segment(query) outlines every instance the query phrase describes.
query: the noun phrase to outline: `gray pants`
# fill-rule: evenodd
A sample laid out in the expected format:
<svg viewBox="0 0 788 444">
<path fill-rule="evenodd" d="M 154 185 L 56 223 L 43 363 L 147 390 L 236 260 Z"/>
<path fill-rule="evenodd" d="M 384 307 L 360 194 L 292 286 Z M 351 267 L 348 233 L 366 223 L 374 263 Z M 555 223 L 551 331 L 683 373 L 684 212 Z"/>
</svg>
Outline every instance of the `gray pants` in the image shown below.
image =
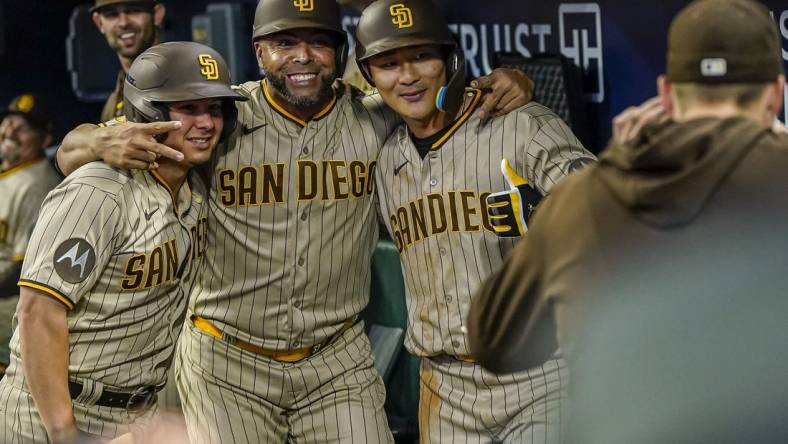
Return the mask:
<svg viewBox="0 0 788 444">
<path fill-rule="evenodd" d="M 318 443 L 393 443 L 384 410 L 385 390 L 382 380 L 375 369 L 368 339 L 364 333 L 362 322 L 355 325 L 315 355 L 295 363 L 284 363 L 239 349 L 200 331 L 187 321 L 179 346 L 176 363 L 176 377 L 185 415 L 190 439 L 193 444 Z"/>
<path fill-rule="evenodd" d="M 560 442 L 561 422 L 561 402 L 565 397 L 568 377 L 563 360 L 550 360 L 540 367 L 510 375 L 496 375 L 485 370 L 481 366 L 445 356 L 438 358 L 422 358 L 420 378 L 419 424 L 422 443 L 508 443 L 551 444 Z"/>
</svg>

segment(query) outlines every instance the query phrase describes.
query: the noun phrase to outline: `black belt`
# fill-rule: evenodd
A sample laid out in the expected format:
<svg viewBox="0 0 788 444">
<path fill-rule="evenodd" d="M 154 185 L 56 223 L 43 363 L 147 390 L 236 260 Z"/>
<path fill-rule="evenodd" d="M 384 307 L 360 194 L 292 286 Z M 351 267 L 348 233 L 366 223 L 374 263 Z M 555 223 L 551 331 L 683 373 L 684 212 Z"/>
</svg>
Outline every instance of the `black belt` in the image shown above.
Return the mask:
<svg viewBox="0 0 788 444">
<path fill-rule="evenodd" d="M 162 388 L 155 386 L 143 386 L 131 393 L 125 392 L 117 392 L 109 390 L 103 390 L 98 400 L 96 400 L 95 405 L 116 408 L 121 408 L 136 412 L 144 410 L 155 402 L 157 392 Z M 72 399 L 76 399 L 83 391 L 83 384 L 69 380 L 69 391 Z"/>
</svg>

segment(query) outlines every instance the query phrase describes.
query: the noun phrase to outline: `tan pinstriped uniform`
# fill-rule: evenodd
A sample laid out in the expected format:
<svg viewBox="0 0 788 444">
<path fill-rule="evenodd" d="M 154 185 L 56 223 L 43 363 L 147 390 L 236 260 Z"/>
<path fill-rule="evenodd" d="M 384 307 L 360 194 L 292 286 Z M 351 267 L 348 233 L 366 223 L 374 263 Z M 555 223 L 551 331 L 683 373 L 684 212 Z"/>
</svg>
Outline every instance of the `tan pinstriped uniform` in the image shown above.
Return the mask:
<svg viewBox="0 0 788 444">
<path fill-rule="evenodd" d="M 17 279 L 27 245 L 42 202 L 48 192 L 60 182 L 60 178 L 47 159 L 42 158 L 18 166 L 0 173 L 0 282 L 12 283 Z M 18 300 L 18 290 L 7 294 L 0 294 L 0 364 L 4 367 L 9 364 L 9 346 L 12 330 L 11 324 Z"/>
<path fill-rule="evenodd" d="M 559 430 L 552 413 L 557 413 L 563 386 L 560 360 L 553 360 L 527 373 L 497 377 L 469 361 L 464 326 L 472 295 L 485 278 L 497 270 L 518 240 L 497 237 L 486 215 L 486 195 L 508 189 L 500 168 L 502 158 L 508 159 L 516 171 L 543 194 L 578 165 L 593 158 L 558 117 L 545 107 L 532 103 L 501 117 L 482 122 L 473 113 L 479 103 L 479 91 L 467 90 L 465 108 L 446 134 L 434 143 L 430 152 L 422 160 L 404 124 L 389 138 L 381 152 L 376 179 L 382 213 L 388 229 L 400 252 L 406 287 L 409 322 L 405 343 L 410 352 L 424 357 L 421 374 L 420 426 L 423 442 L 484 442 L 491 441 L 548 443 L 548 435 Z"/>
<path fill-rule="evenodd" d="M 105 102 L 104 106 L 102 107 L 101 118 L 101 122 L 108 122 L 115 118 L 124 116 L 123 88 L 126 74 L 122 69 L 118 74 L 115 87 Z"/>
<path fill-rule="evenodd" d="M 42 202 L 48 192 L 60 182 L 60 178 L 52 167 L 48 160 L 43 158 L 14 167 L 8 171 L 0 172 L 0 228 L 0 280 L 4 280 L 15 268 L 15 264 L 23 260 L 30 236 Z"/>
<path fill-rule="evenodd" d="M 110 437 L 125 433 L 133 423 L 146 420 L 152 410 L 137 418 L 126 410 L 93 405 L 103 388 L 129 392 L 143 386 L 164 384 L 176 340 L 182 328 L 189 293 L 200 261 L 204 258 L 207 215 L 206 190 L 198 177 L 193 173 L 175 196 L 156 172 L 116 170 L 100 161 L 81 167 L 48 195 L 29 245 L 19 285 L 40 290 L 66 305 L 69 334 L 69 378 L 84 384 L 83 393 L 73 401 L 77 427 L 88 432 Z M 12 341 L 12 361 L 5 379 L 0 384 L 0 404 L 4 408 L 0 442 L 46 442 L 44 429 L 26 386 L 20 360 L 18 329 Z"/>
<path fill-rule="evenodd" d="M 204 270 L 190 304 L 190 314 L 207 320 L 225 335 L 270 350 L 286 351 L 313 346 L 341 333 L 345 322 L 355 318 L 368 301 L 371 256 L 377 237 L 377 221 L 372 178 L 380 146 L 397 122 L 376 96 L 361 98 L 340 86 L 336 98 L 308 123 L 290 115 L 272 99 L 264 82 L 248 82 L 237 90 L 251 100 L 239 104 L 239 129 L 226 147 L 218 147 L 211 165 L 209 241 Z M 232 443 L 282 442 L 289 436 L 297 442 L 386 442 L 391 440 L 382 406 L 385 388 L 373 366 L 368 340 L 358 324 L 311 357 L 290 365 L 239 348 L 208 335 L 189 322 L 181 343 L 178 381 L 192 441 Z"/>
</svg>

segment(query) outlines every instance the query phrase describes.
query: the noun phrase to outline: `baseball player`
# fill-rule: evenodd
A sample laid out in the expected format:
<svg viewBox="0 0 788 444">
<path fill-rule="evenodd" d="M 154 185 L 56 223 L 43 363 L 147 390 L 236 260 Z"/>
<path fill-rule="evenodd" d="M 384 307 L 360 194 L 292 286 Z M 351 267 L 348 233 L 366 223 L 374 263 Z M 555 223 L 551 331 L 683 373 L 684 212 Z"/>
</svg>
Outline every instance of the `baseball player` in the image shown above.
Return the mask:
<svg viewBox="0 0 788 444">
<path fill-rule="evenodd" d="M 21 294 L 7 378 L 0 383 L 1 442 L 88 442 L 127 433 L 133 425 L 146 425 L 155 410 L 156 392 L 162 386 L 185 315 L 188 294 L 206 249 L 207 191 L 191 168 L 208 160 L 216 143 L 231 132 L 237 117 L 233 101 L 244 99 L 231 90 L 227 65 L 215 50 L 195 43 L 177 42 L 155 46 L 138 57 L 129 70 L 124 91 L 126 117 L 134 122 L 180 120 L 181 128 L 168 133 L 164 142 L 184 154 L 183 162 L 162 160 L 155 171 L 116 169 L 102 162 L 89 163 L 75 172 L 47 196 L 30 242 L 19 283 Z"/>
<path fill-rule="evenodd" d="M 154 0 L 96 0 L 91 10 L 93 21 L 98 29 L 104 36 L 111 49 L 116 52 L 121 68 L 118 74 L 115 88 L 106 101 L 101 113 L 101 121 L 109 121 L 114 118 L 124 116 L 123 87 L 126 75 L 132 62 L 136 57 L 159 41 L 159 33 L 158 29 L 164 21 L 166 10 L 164 5 Z"/>
<path fill-rule="evenodd" d="M 22 94 L 14 99 L 4 113 L 0 129 L 0 211 L 0 376 L 9 362 L 8 344 L 11 336 L 11 321 L 18 299 L 18 281 L 25 252 L 40 205 L 46 195 L 60 180 L 51 163 L 44 157 L 44 148 L 51 143 L 53 124 L 40 97 L 30 94 Z"/>
<path fill-rule="evenodd" d="M 263 0 L 255 14 L 254 43 L 266 79 L 242 84 L 237 91 L 251 100 L 239 106 L 239 127 L 229 142 L 217 150 L 210 164 L 209 244 L 203 273 L 191 300 L 189 318 L 178 352 L 178 380 L 191 440 L 195 442 L 391 442 L 384 409 L 385 389 L 373 365 L 369 342 L 355 318 L 368 301 L 371 254 L 378 235 L 372 179 L 380 146 L 398 121 L 377 96 L 364 97 L 335 80 L 345 61 L 347 45 L 336 1 Z M 96 148 L 99 131 L 86 138 L 83 127 L 76 131 L 80 143 L 64 142 L 59 157 L 66 172 L 75 161 L 116 155 Z M 160 149 L 148 140 L 131 162 L 146 168 Z M 504 110 L 510 107 L 509 96 L 498 92 L 491 107 L 502 97 Z M 506 88 L 513 84 L 499 79 L 491 83 Z M 514 103 L 523 102 L 523 94 L 514 93 Z"/>
<path fill-rule="evenodd" d="M 382 147 L 375 176 L 383 220 L 401 255 L 409 318 L 405 344 L 409 351 L 421 357 L 419 423 L 422 442 L 488 442 L 535 443 L 556 442 L 559 430 L 559 404 L 565 388 L 564 362 L 554 357 L 524 372 L 499 376 L 483 370 L 470 355 L 465 335 L 465 317 L 474 292 L 485 278 L 496 271 L 524 231 L 530 210 L 561 179 L 594 159 L 558 116 L 535 102 L 504 116 L 483 121 L 473 114 L 479 103 L 480 91 L 464 88 L 464 59 L 445 21 L 431 0 L 379 0 L 363 11 L 357 28 L 356 53 L 361 71 L 378 90 L 383 100 L 405 120 Z"/>
</svg>

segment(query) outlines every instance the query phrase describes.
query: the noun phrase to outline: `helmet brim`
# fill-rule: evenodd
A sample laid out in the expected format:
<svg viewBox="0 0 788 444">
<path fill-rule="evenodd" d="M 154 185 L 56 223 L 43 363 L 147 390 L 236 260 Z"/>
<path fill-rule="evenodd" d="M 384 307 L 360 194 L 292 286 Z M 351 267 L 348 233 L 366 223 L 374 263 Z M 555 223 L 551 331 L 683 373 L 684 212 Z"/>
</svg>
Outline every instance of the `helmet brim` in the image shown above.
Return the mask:
<svg viewBox="0 0 788 444">
<path fill-rule="evenodd" d="M 373 57 L 392 51 L 403 48 L 409 47 L 427 45 L 448 46 L 455 47 L 457 42 L 451 41 L 438 41 L 432 36 L 410 35 L 408 36 L 396 36 L 388 38 L 381 42 L 377 43 L 365 48 L 364 54 L 357 58 L 357 62 L 363 62 Z"/>
<path fill-rule="evenodd" d="M 158 94 L 142 93 L 149 101 L 165 103 L 207 99 L 226 99 L 236 101 L 247 101 L 248 98 L 238 93 L 231 88 L 219 83 L 213 85 L 207 86 L 203 83 L 196 84 L 190 83 L 183 83 L 176 89 Z"/>
</svg>

